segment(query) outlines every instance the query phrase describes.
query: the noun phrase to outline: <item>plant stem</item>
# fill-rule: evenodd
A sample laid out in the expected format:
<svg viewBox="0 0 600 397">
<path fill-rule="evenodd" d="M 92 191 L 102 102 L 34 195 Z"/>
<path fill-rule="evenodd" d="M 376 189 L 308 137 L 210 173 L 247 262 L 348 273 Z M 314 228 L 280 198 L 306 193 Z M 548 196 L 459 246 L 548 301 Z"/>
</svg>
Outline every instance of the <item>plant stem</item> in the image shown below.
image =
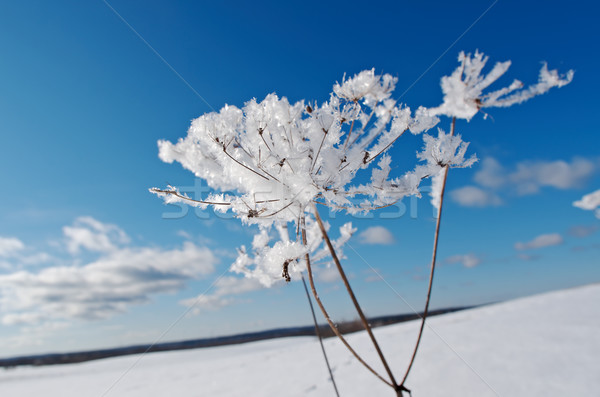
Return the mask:
<svg viewBox="0 0 600 397">
<path fill-rule="evenodd" d="M 428 313 L 435 269 L 436 264 L 440 227 L 443 203 L 445 190 L 449 167 L 446 165 L 443 170 L 444 173 L 440 195 L 439 207 L 438 208 L 434 241 L 431 265 L 430 266 L 430 272 L 427 295 L 426 301 L 418 336 L 412 356 L 405 374 L 400 385 L 404 385 L 405 382 L 409 374 L 415 359 L 419 347 Z M 455 130 L 456 117 L 452 119 L 450 135 L 453 137 Z"/>
<path fill-rule="evenodd" d="M 151 188 L 150 191 L 154 193 L 161 194 L 172 195 L 181 199 L 188 201 L 202 204 L 213 205 L 220 205 L 227 206 L 231 205 L 231 203 L 223 202 L 215 202 L 199 200 L 192 199 L 181 194 L 174 190 L 166 190 L 155 188 Z"/>
<path fill-rule="evenodd" d="M 307 267 L 307 271 L 312 293 L 315 299 L 327 322 L 334 333 L 357 360 L 379 379 L 390 387 L 396 387 L 385 379 L 363 360 L 361 356 L 351 347 L 332 321 L 321 300 L 316 290 L 312 270 L 310 259 L 310 256 L 307 252 L 305 256 Z M 305 246 L 307 246 L 306 230 L 304 216 L 301 219 L 301 225 L 302 241 Z"/>
<path fill-rule="evenodd" d="M 316 317 L 314 309 L 307 286 L 303 273 L 301 273 L 301 277 L 302 281 L 310 308 L 315 327 L 315 332 L 319 340 L 320 345 L 324 358 L 335 392 L 336 396 L 339 397 L 339 394 L 335 380 L 329 363 L 328 357 L 323 344 L 322 337 Z"/>
<path fill-rule="evenodd" d="M 326 231 L 315 204 L 312 203 L 315 216 L 331 255 L 338 270 L 349 295 L 358 313 L 362 323 L 370 338 L 378 354 L 394 388 L 396 388 L 397 384 L 389 366 L 378 344 L 370 326 L 355 296 L 337 256 L 334 248 Z"/>
<path fill-rule="evenodd" d="M 389 143 L 386 147 L 381 150 L 374 156 L 367 161 L 366 164 L 368 164 L 376 159 L 382 154 L 396 142 L 396 140 L 400 138 L 408 129 L 405 129 Z"/>
<path fill-rule="evenodd" d="M 355 119 L 353 119 L 351 123 L 350 129 L 345 142 L 344 145 L 344 152 L 346 151 L 353 129 L 355 121 Z"/>
<path fill-rule="evenodd" d="M 264 179 L 268 181 L 270 180 L 269 178 L 257 172 L 257 171 L 242 163 L 236 159 L 228 153 L 225 146 L 224 145 L 222 149 L 225 154 L 236 163 L 240 165 L 250 171 Z"/>
</svg>

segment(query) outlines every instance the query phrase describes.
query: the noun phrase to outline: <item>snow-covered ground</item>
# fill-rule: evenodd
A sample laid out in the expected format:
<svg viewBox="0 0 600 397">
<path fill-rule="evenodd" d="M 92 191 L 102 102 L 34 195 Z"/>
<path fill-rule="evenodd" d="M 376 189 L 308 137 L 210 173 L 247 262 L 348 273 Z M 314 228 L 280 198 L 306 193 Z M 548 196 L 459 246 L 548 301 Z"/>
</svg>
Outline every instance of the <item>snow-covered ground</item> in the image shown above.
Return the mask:
<svg viewBox="0 0 600 397">
<path fill-rule="evenodd" d="M 407 383 L 414 397 L 453 396 L 545 396 L 600 396 L 600 285 L 594 285 L 554 292 L 432 318 L 426 329 L 420 352 Z M 334 396 L 317 340 L 308 336 L 265 341 L 233 346 L 149 354 L 145 356 L 127 356 L 79 364 L 33 368 L 26 367 L 0 372 L 0 395 L 8 397 L 154 396 Z M 392 390 L 359 365 L 335 338 L 325 341 L 341 396 L 394 396 Z M 418 323 L 410 322 L 376 329 L 375 333 L 398 378 L 404 372 L 415 339 Z M 361 332 L 348 336 L 349 341 L 376 368 L 381 369 L 365 335 Z"/>
</svg>

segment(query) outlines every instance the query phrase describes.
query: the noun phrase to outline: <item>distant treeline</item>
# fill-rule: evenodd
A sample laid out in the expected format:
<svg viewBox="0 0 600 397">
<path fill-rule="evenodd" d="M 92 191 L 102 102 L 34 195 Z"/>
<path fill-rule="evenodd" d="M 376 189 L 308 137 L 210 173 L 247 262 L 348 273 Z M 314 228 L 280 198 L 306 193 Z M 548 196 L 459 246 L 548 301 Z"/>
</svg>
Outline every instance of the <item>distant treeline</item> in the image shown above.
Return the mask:
<svg viewBox="0 0 600 397">
<path fill-rule="evenodd" d="M 284 337 L 305 336 L 316 336 L 314 325 L 299 327 L 284 328 L 219 337 L 198 339 L 176 342 L 160 343 L 153 345 L 143 345 L 79 352 L 48 354 L 0 359 L 0 367 L 9 368 L 18 366 L 31 365 L 35 366 L 76 363 L 99 359 L 119 356 L 152 352 L 180 350 L 229 345 Z M 420 318 L 420 314 L 404 314 L 402 315 L 392 315 L 376 317 L 368 319 L 372 327 L 376 327 L 414 320 Z M 362 323 L 358 320 L 338 323 L 338 328 L 341 333 L 350 333 L 363 330 Z M 466 309 L 471 307 L 456 307 L 430 311 L 429 316 L 434 316 Z M 335 333 L 326 325 L 319 325 L 322 337 L 332 337 Z"/>
</svg>

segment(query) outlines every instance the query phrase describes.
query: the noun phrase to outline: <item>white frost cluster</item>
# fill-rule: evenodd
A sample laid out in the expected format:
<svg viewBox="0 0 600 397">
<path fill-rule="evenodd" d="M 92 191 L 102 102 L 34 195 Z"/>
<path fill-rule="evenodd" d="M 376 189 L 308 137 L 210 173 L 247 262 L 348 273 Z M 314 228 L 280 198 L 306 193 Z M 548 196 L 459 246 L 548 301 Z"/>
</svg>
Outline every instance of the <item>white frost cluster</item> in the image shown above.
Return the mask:
<svg viewBox="0 0 600 397">
<path fill-rule="evenodd" d="M 574 74 L 574 70 L 569 70 L 565 76 L 560 76 L 556 70 L 548 70 L 545 62 L 540 71 L 538 83 L 523 89 L 524 85 L 516 79 L 508 86 L 483 95 L 483 91 L 487 88 L 505 73 L 511 65 L 510 61 L 496 63 L 490 72 L 486 75 L 482 75 L 482 71 L 488 61 L 488 57 L 477 51 L 473 55 L 460 52 L 458 59 L 460 66 L 450 75 L 442 78 L 441 84 L 444 95 L 444 102 L 438 107 L 430 109 L 431 115 L 444 115 L 469 120 L 482 108 L 495 107 L 506 107 L 521 103 L 535 96 L 543 94 L 553 87 L 561 87 L 571 82 Z"/>
<path fill-rule="evenodd" d="M 431 166 L 437 165 L 443 167 L 447 165 L 451 168 L 459 168 L 470 167 L 478 160 L 474 154 L 469 159 L 464 159 L 469 143 L 463 142 L 460 135 L 454 135 L 446 134 L 442 129 L 438 129 L 438 137 L 436 138 L 424 133 L 424 139 L 425 145 L 422 152 L 418 153 L 417 157 Z"/>
<path fill-rule="evenodd" d="M 299 240 L 290 240 L 287 227 L 280 225 L 276 228 L 278 232 L 278 240 L 271 244 L 272 237 L 268 230 L 262 229 L 259 234 L 255 235 L 252 244 L 252 252 L 248 252 L 245 246 L 241 246 L 236 260 L 231 267 L 231 271 L 243 274 L 247 277 L 257 279 L 264 285 L 268 287 L 283 278 L 288 281 L 293 277 L 297 277 L 300 273 L 306 269 L 305 255 L 309 253 L 312 266 L 321 265 L 325 259 L 329 257 L 329 251 L 323 240 L 318 224 L 311 216 L 306 216 L 306 227 L 307 243 L 306 247 Z M 339 228 L 339 237 L 331 241 L 339 258 L 343 258 L 343 246 L 356 231 L 349 222 Z M 324 225 L 329 232 L 329 225 L 326 221 Z"/>
<path fill-rule="evenodd" d="M 351 182 L 359 170 L 368 168 L 384 155 L 394 142 L 408 130 L 418 133 L 435 125 L 438 120 L 421 110 L 413 117 L 409 108 L 403 107 L 390 98 L 397 80 L 390 75 L 376 76 L 373 70 L 363 72 L 335 86 L 329 100 L 321 105 L 307 105 L 302 101 L 292 104 L 272 93 L 261 102 L 250 100 L 242 109 L 227 105 L 218 113 L 209 113 L 193 121 L 186 137 L 173 144 L 167 141 L 159 141 L 159 157 L 166 162 L 178 161 L 198 177 L 204 179 L 212 189 L 223 191 L 236 191 L 236 195 L 213 194 L 201 202 L 192 202 L 171 189 L 154 191 L 171 201 L 182 200 L 202 207 L 215 202 L 222 211 L 231 210 L 245 222 L 269 226 L 277 222 L 296 222 L 304 213 L 307 205 L 317 200 L 333 207 L 351 212 L 367 211 L 416 193 L 421 179 L 410 175 L 396 179 L 390 179 L 379 171 L 378 186 L 351 186 Z M 367 200 L 358 206 L 352 203 L 361 197 Z"/>
<path fill-rule="evenodd" d="M 432 186 L 430 194 L 431 198 L 431 203 L 435 208 L 439 210 L 441 202 L 441 196 L 444 177 L 444 171 L 443 167 L 447 166 L 450 168 L 463 168 L 472 166 L 477 161 L 477 157 L 473 155 L 469 158 L 465 160 L 465 155 L 469 144 L 462 141 L 460 135 L 456 135 L 446 134 L 442 129 L 438 129 L 438 137 L 435 138 L 427 134 L 423 135 L 425 144 L 422 152 L 418 153 L 417 157 L 421 160 L 426 162 L 426 172 L 431 172 L 432 178 Z"/>
<path fill-rule="evenodd" d="M 435 108 L 419 107 L 415 112 L 391 98 L 397 79 L 388 74 L 376 75 L 374 69 L 365 71 L 334 85 L 328 101 L 321 104 L 301 101 L 292 104 L 285 98 L 270 93 L 262 102 L 252 99 L 241 108 L 227 105 L 218 112 L 207 113 L 193 121 L 186 137 L 174 144 L 163 140 L 158 142 L 160 159 L 168 163 L 176 161 L 205 181 L 215 191 L 231 194 L 215 193 L 203 199 L 186 197 L 173 187 L 150 189 L 168 202 L 180 201 L 203 208 L 209 205 L 220 211 L 231 211 L 246 224 L 258 224 L 260 232 L 254 239 L 250 253 L 243 246 L 232 270 L 260 280 L 266 285 L 271 285 L 274 279 L 284 277 L 303 269 L 301 258 L 308 252 L 315 260 L 325 259 L 326 251 L 316 249 L 323 242 L 313 220 L 314 203 L 350 213 L 366 212 L 390 205 L 409 195 L 419 195 L 419 187 L 424 179 L 433 178 L 432 203 L 439 208 L 443 168 L 448 167 L 468 167 L 476 161 L 476 156 L 465 158 L 468 145 L 453 131 L 447 134 L 440 129 L 437 137 L 424 134 L 424 148 L 416 157 L 423 162 L 404 174 L 392 175 L 391 157 L 386 153 L 406 131 L 416 134 L 429 130 L 439 123 L 438 115 L 470 119 L 483 107 L 507 106 L 524 101 L 555 86 L 562 86 L 572 80 L 572 70 L 564 78 L 543 66 L 538 84 L 521 91 L 522 84 L 516 81 L 508 87 L 488 94 L 481 94 L 484 89 L 506 72 L 511 62 L 498 63 L 485 77 L 480 74 L 488 58 L 477 52 L 473 55 L 461 53 L 459 57 L 460 66 L 453 74 L 442 79 L 443 104 Z M 348 224 L 341 228 L 340 237 L 335 243 L 338 250 L 355 230 Z M 356 185 L 353 181 L 359 171 L 370 169 L 371 177 L 367 183 Z M 308 247 L 300 242 L 300 224 L 307 224 Z M 278 241 L 271 242 L 273 228 L 280 230 Z M 287 236 L 287 226 L 296 231 L 295 241 Z"/>
</svg>

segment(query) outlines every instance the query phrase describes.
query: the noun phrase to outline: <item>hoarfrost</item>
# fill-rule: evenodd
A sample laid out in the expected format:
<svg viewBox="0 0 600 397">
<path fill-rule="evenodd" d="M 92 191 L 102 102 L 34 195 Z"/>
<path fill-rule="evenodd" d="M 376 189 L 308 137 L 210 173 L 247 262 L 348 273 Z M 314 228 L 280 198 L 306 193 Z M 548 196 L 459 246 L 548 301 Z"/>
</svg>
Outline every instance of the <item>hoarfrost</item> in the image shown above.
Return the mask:
<svg viewBox="0 0 600 397">
<path fill-rule="evenodd" d="M 477 50 L 474 55 L 461 52 L 458 58 L 460 65 L 451 75 L 442 78 L 441 85 L 444 96 L 444 101 L 440 106 L 428 110 L 431 116 L 444 115 L 469 120 L 483 108 L 494 107 L 506 107 L 526 101 L 535 96 L 543 94 L 553 87 L 561 87 L 571 82 L 574 74 L 574 70 L 569 70 L 565 76 L 560 76 L 556 70 L 548 70 L 545 62 L 540 71 L 538 83 L 525 89 L 520 81 L 515 80 L 507 87 L 485 94 L 482 92 L 505 73 L 511 65 L 510 61 L 497 63 L 487 75 L 481 74 L 489 58 Z"/>
<path fill-rule="evenodd" d="M 472 55 L 461 52 L 458 58 L 460 65 L 451 75 L 442 78 L 443 104 L 434 108 L 418 107 L 415 113 L 392 98 L 397 79 L 388 74 L 378 75 L 374 69 L 363 71 L 334 85 L 328 101 L 321 103 L 300 101 L 293 103 L 273 93 L 260 102 L 253 98 L 240 108 L 227 104 L 218 112 L 209 113 L 193 120 L 186 136 L 173 143 L 161 139 L 158 143 L 160 159 L 168 163 L 177 162 L 205 181 L 216 192 L 203 199 L 187 197 L 174 187 L 149 189 L 169 203 L 182 202 L 203 208 L 210 205 L 223 212 L 230 211 L 245 224 L 258 224 L 260 232 L 255 236 L 250 253 L 242 246 L 231 270 L 259 280 L 267 286 L 283 276 L 286 280 L 304 268 L 302 257 L 308 253 L 317 261 L 326 260 L 328 252 L 322 243 L 322 236 L 314 219 L 315 204 L 323 205 L 334 211 L 344 211 L 349 214 L 363 213 L 391 205 L 407 196 L 420 196 L 419 187 L 424 179 L 432 178 L 432 204 L 439 209 L 444 167 L 470 167 L 477 160 L 475 156 L 465 157 L 468 146 L 459 136 L 439 129 L 437 138 L 424 133 L 424 148 L 416 157 L 422 162 L 406 172 L 394 175 L 390 150 L 408 130 L 416 135 L 431 129 L 439 123 L 438 115 L 469 120 L 483 108 L 511 106 L 571 82 L 573 70 L 563 76 L 543 65 L 537 84 L 523 90 L 523 84 L 516 80 L 507 87 L 485 94 L 484 90 L 508 71 L 510 61 L 497 63 L 486 75 L 481 74 L 489 58 L 477 51 Z M 340 237 L 334 241 L 334 248 L 339 252 L 355 230 L 349 223 L 340 228 Z M 371 179 L 366 183 L 356 185 L 353 180 L 361 170 L 370 170 Z M 306 246 L 299 241 L 300 228 L 305 222 L 308 241 Z M 290 239 L 287 226 L 296 232 L 295 238 Z M 279 239 L 273 243 L 273 229 L 277 230 Z"/>
</svg>

